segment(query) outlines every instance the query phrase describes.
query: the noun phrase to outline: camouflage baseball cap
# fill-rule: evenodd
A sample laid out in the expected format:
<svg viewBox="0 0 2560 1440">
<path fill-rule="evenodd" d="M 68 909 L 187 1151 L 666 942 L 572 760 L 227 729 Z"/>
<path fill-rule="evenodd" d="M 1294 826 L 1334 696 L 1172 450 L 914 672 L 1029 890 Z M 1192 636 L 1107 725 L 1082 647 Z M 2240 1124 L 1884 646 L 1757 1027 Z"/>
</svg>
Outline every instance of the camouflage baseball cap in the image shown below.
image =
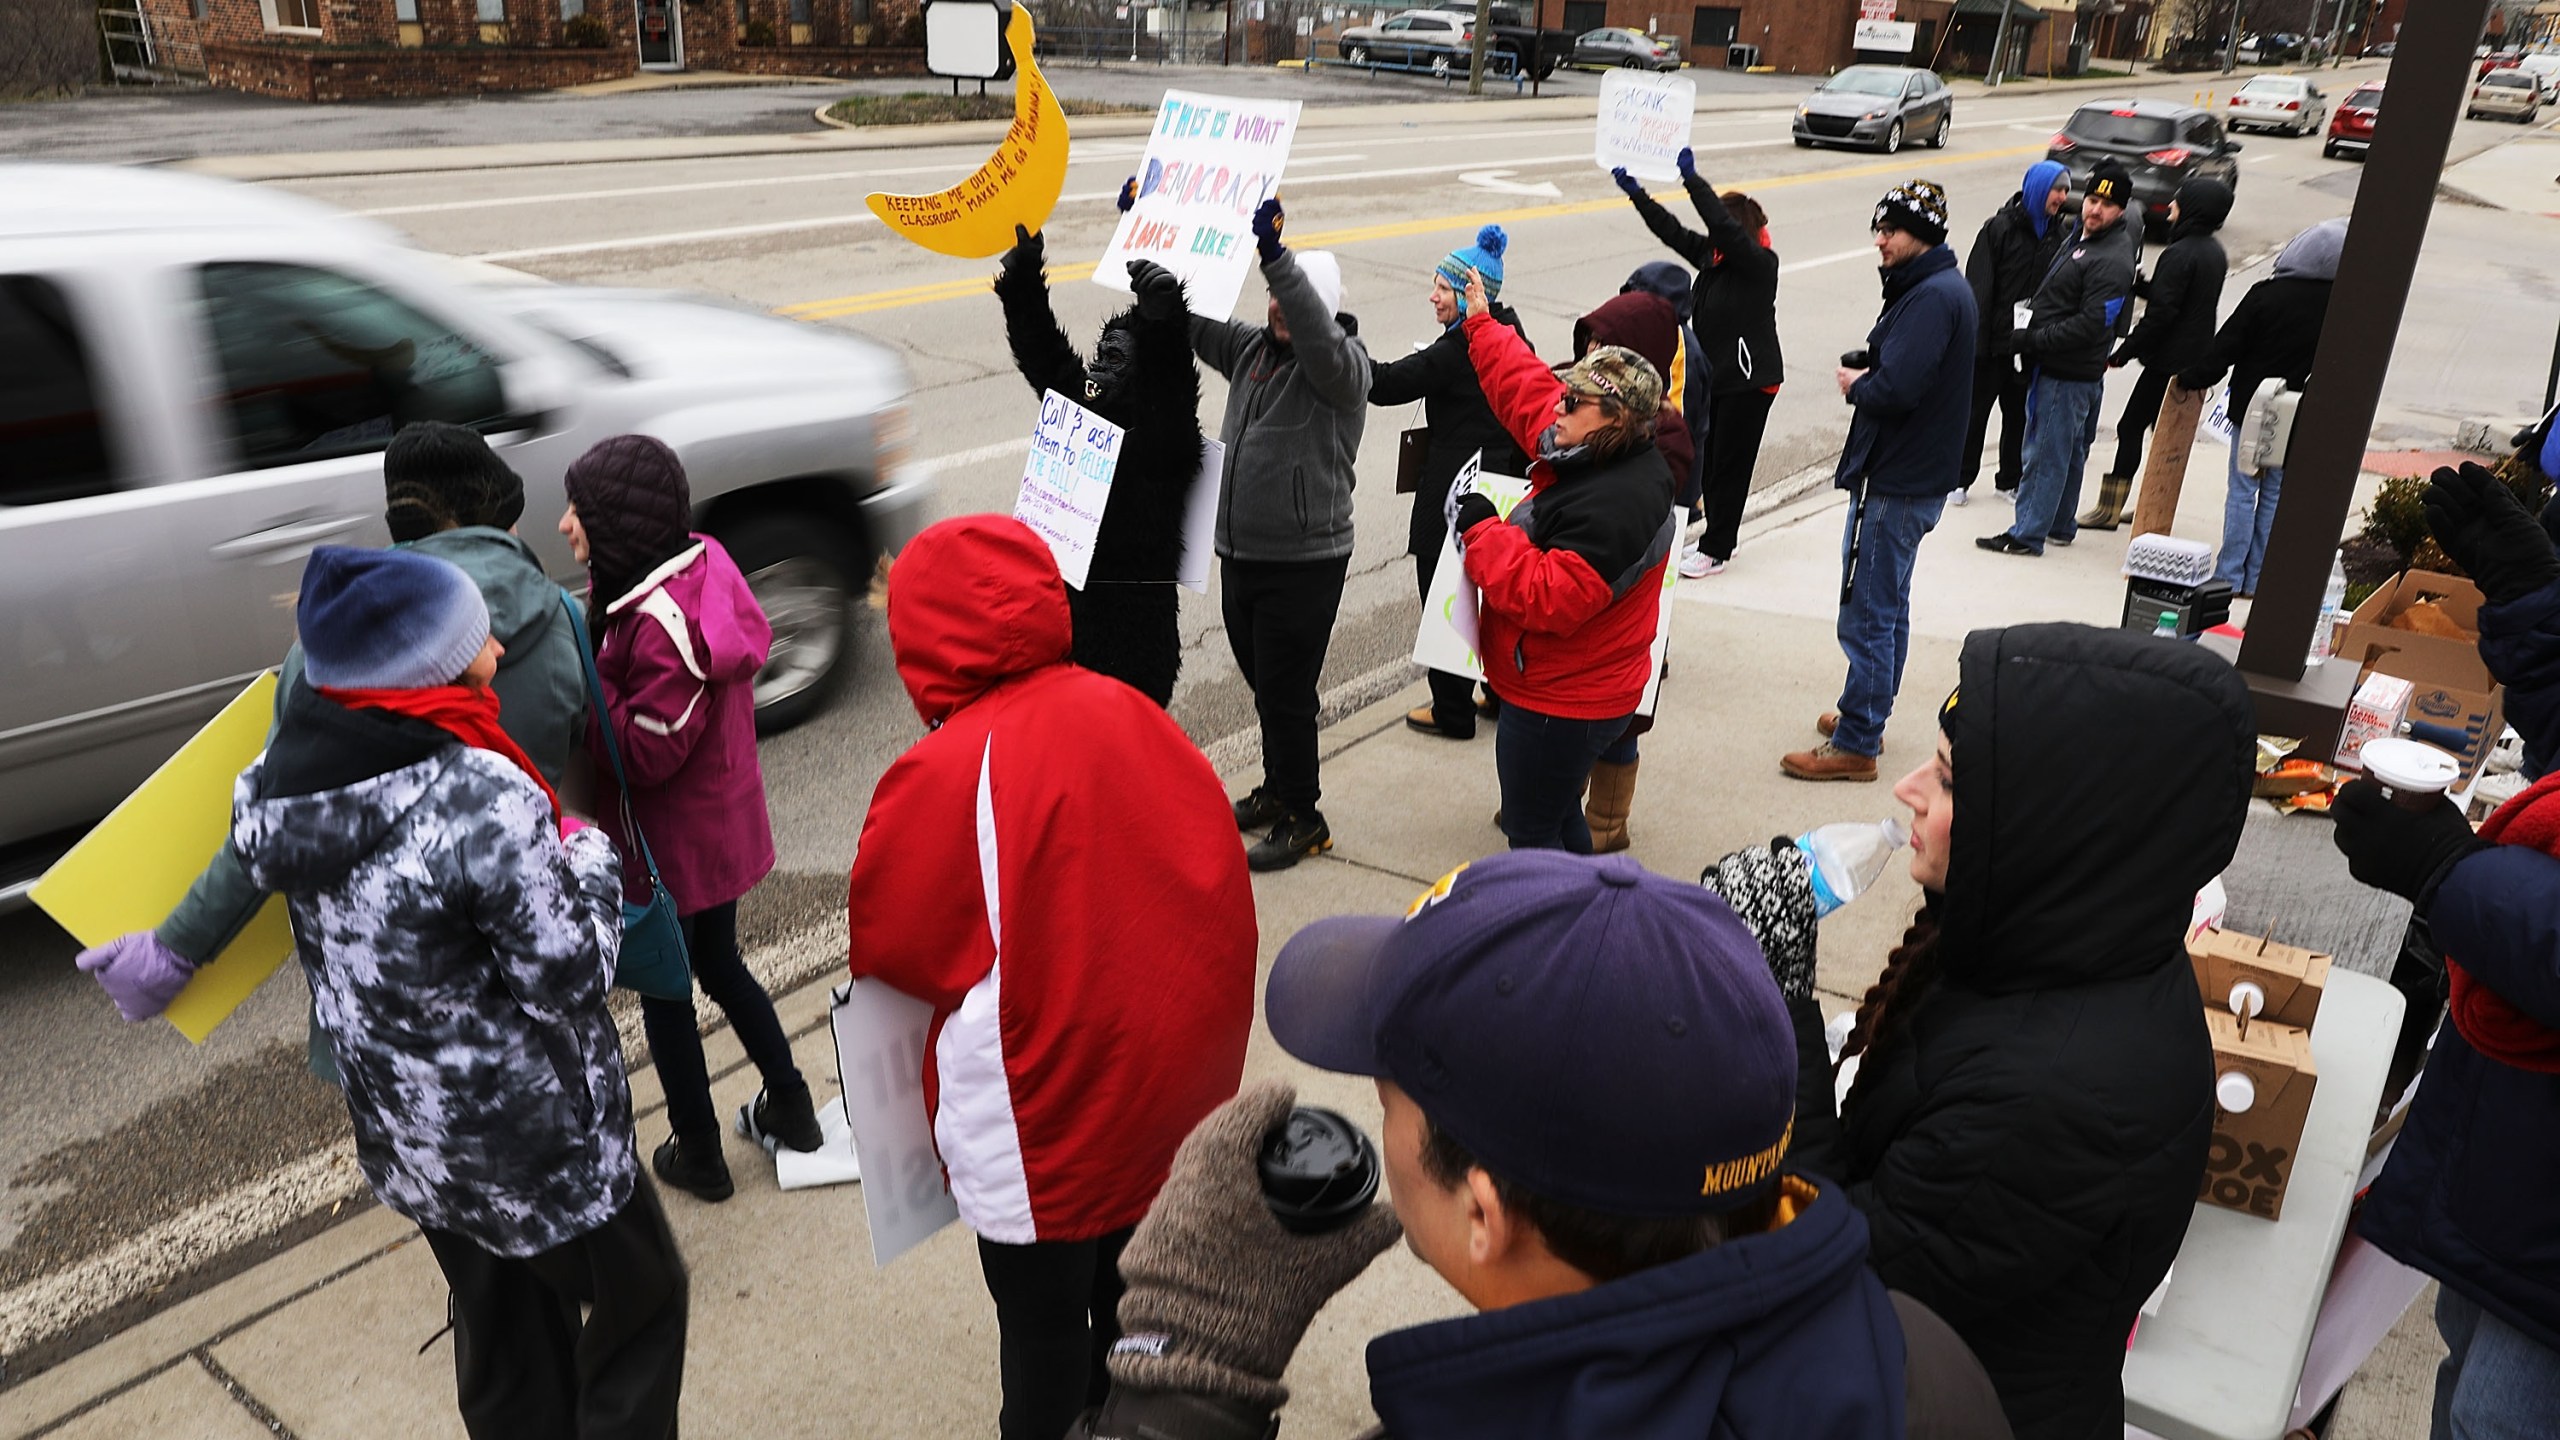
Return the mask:
<svg viewBox="0 0 2560 1440">
<path fill-rule="evenodd" d="M 1663 379 L 1652 364 L 1628 348 L 1613 345 L 1595 346 L 1559 375 L 1569 392 L 1614 402 L 1635 419 L 1648 422 L 1657 416 L 1663 399 Z"/>
</svg>

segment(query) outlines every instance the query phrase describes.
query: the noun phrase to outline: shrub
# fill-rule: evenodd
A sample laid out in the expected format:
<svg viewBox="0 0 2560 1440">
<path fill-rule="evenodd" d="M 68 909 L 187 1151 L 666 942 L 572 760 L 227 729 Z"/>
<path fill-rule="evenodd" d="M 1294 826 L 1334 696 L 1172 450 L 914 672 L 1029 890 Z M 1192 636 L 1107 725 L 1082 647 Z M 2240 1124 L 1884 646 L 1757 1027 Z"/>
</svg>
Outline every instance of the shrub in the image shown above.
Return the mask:
<svg viewBox="0 0 2560 1440">
<path fill-rule="evenodd" d="M 571 45 L 578 48 L 597 49 L 608 48 L 612 42 L 611 28 L 599 14 L 583 12 L 569 18 L 564 24 L 564 35 Z"/>
</svg>

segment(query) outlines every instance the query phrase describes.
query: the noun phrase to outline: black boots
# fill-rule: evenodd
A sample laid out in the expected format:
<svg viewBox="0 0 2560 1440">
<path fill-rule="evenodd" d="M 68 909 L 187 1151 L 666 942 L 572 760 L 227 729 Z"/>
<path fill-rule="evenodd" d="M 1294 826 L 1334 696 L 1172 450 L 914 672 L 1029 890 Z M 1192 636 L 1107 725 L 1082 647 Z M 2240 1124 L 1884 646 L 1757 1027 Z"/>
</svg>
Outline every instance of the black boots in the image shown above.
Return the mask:
<svg viewBox="0 0 2560 1440">
<path fill-rule="evenodd" d="M 1256 873 L 1289 869 L 1304 858 L 1330 849 L 1332 845 L 1329 827 L 1319 812 L 1290 812 L 1274 825 L 1266 836 L 1247 849 L 1248 868 Z"/>
<path fill-rule="evenodd" d="M 1241 832 L 1265 830 L 1286 818 L 1288 812 L 1286 804 L 1273 796 L 1263 787 L 1257 786 L 1246 796 L 1233 802 L 1233 817 Z"/>
<path fill-rule="evenodd" d="M 662 1183 L 683 1191 L 712 1204 L 727 1200 L 735 1190 L 716 1131 L 707 1137 L 674 1136 L 662 1144 L 652 1156 L 652 1170 Z"/>
<path fill-rule="evenodd" d="M 784 1148 L 806 1153 L 821 1148 L 825 1139 L 817 1119 L 810 1091 L 805 1085 L 784 1094 L 762 1089 L 751 1104 L 740 1109 L 740 1133 L 761 1144 L 767 1137 Z"/>
</svg>

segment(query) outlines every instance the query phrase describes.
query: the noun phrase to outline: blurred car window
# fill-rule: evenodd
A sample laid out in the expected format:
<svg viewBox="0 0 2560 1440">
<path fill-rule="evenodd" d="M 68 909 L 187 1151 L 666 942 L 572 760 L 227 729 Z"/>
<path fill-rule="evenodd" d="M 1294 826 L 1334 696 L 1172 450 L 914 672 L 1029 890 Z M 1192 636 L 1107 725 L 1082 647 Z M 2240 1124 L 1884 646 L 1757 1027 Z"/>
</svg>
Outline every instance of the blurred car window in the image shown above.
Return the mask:
<svg viewBox="0 0 2560 1440">
<path fill-rule="evenodd" d="M 2066 132 L 2074 138 L 2102 143 L 2154 146 L 2168 142 L 2174 134 L 2173 122 L 2167 118 L 2142 115 L 2131 111 L 2086 107 L 2074 113 L 2066 125 Z"/>
<path fill-rule="evenodd" d="M 0 506 L 30 506 L 101 493 L 113 488 L 109 454 L 89 360 L 65 296 L 55 284 L 39 277 L 0 275 L 0 456 Z"/>
<path fill-rule="evenodd" d="M 286 264 L 221 263 L 203 266 L 198 275 L 222 387 L 214 402 L 228 419 L 240 467 L 255 468 L 380 448 L 400 426 L 417 421 L 440 420 L 469 425 L 497 419 L 505 408 L 495 360 L 473 343 L 381 290 L 330 271 Z"/>
</svg>

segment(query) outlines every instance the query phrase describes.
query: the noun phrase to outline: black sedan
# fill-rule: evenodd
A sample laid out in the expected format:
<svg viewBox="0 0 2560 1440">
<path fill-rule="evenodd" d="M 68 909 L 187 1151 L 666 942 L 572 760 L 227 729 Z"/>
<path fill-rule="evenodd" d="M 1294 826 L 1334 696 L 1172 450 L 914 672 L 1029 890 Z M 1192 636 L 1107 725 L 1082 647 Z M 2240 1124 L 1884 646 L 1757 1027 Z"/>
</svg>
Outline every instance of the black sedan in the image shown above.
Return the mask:
<svg viewBox="0 0 2560 1440">
<path fill-rule="evenodd" d="M 1799 105 L 1791 127 L 1796 146 L 1809 148 L 1817 144 L 1854 145 L 1894 153 L 1914 139 L 1935 148 L 1945 148 L 1952 126 L 1952 93 L 1933 71 L 1897 66 L 1855 65 L 1836 73 Z"/>
</svg>

